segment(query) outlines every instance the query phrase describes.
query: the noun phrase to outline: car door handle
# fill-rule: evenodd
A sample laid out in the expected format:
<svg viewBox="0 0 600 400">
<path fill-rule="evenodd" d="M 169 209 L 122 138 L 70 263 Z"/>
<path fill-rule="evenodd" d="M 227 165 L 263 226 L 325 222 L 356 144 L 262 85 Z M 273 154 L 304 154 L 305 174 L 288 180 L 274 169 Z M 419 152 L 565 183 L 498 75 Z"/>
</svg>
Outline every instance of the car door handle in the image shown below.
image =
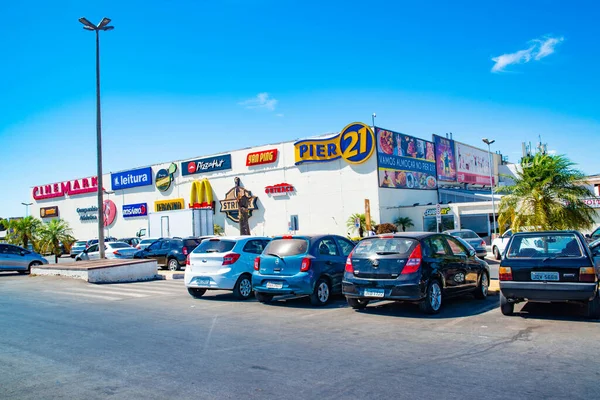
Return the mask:
<svg viewBox="0 0 600 400">
<path fill-rule="evenodd" d="M 326 264 L 329 265 L 333 265 L 333 261 L 328 260 L 327 262 L 326 260 Z"/>
</svg>

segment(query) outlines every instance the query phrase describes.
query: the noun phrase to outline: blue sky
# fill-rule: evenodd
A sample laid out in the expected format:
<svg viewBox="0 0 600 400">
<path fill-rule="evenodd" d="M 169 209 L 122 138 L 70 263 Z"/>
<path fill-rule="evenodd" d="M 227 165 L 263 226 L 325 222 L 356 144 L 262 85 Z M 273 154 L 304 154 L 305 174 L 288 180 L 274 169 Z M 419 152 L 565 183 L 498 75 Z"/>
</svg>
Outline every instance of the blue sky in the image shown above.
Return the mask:
<svg viewBox="0 0 600 400">
<path fill-rule="evenodd" d="M 539 134 L 552 151 L 568 155 L 586 174 L 600 173 L 597 142 L 600 135 L 600 79 L 597 75 L 600 5 L 591 0 L 569 4 L 563 1 L 447 2 L 343 1 L 109 1 L 37 1 L 2 2 L 0 77 L 0 146 L 4 160 L 0 167 L 0 217 L 24 215 L 25 209 L 20 203 L 30 199 L 30 186 L 95 175 L 95 69 L 94 34 L 83 30 L 77 18 L 84 16 L 96 23 L 105 15 L 113 20 L 114 31 L 101 33 L 104 164 L 106 172 L 338 131 L 351 121 L 370 122 L 372 112 L 377 112 L 377 125 L 421 137 L 453 132 L 455 140 L 482 146 L 481 137 L 496 138 L 495 148 L 515 162 L 519 161 L 522 141 L 536 142 Z"/>
</svg>

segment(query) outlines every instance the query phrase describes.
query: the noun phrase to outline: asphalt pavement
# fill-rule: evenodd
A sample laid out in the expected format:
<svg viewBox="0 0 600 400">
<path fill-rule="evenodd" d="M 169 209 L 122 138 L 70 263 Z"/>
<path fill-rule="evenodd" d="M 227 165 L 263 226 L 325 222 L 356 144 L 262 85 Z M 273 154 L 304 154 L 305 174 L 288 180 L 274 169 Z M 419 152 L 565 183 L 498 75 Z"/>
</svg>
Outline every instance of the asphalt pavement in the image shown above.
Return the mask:
<svg viewBox="0 0 600 400">
<path fill-rule="evenodd" d="M 180 280 L 108 285 L 95 285 L 66 278 L 25 276 L 0 272 L 0 399 L 73 398 L 97 399 L 114 398 L 143 399 L 259 399 L 284 398 L 313 399 L 422 399 L 488 398 L 493 399 L 586 399 L 597 396 L 600 373 L 598 369 L 600 324 L 583 319 L 581 309 L 575 305 L 558 306 L 542 305 L 517 306 L 518 316 L 506 318 L 499 313 L 497 295 L 482 301 L 467 297 L 447 301 L 439 316 L 423 316 L 416 305 L 384 302 L 371 305 L 364 311 L 353 311 L 339 298 L 325 308 L 313 308 L 306 298 L 278 301 L 270 305 L 235 301 L 229 292 L 211 292 L 201 299 L 191 299 Z"/>
</svg>

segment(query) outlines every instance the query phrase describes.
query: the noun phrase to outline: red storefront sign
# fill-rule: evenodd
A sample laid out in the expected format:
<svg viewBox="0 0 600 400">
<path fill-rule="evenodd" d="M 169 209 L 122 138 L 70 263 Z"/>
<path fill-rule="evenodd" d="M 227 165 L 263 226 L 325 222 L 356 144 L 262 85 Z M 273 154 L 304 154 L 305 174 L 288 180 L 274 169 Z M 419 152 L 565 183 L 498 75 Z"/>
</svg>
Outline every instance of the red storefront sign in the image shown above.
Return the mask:
<svg viewBox="0 0 600 400">
<path fill-rule="evenodd" d="M 83 194 L 97 191 L 98 182 L 97 177 L 89 177 L 75 180 L 34 187 L 32 193 L 34 200 L 40 200 L 61 197 L 68 195 L 70 196 Z"/>
<path fill-rule="evenodd" d="M 265 193 L 270 194 L 274 196 L 280 196 L 285 195 L 295 190 L 293 186 L 291 184 L 285 183 L 280 183 L 282 184 L 278 184 L 271 186 L 267 186 L 265 189 Z"/>
<path fill-rule="evenodd" d="M 267 150 L 256 152 L 250 153 L 247 155 L 246 166 L 251 166 L 264 164 L 273 163 L 277 161 L 277 157 L 278 151 L 277 149 L 270 149 L 272 150 Z"/>
</svg>

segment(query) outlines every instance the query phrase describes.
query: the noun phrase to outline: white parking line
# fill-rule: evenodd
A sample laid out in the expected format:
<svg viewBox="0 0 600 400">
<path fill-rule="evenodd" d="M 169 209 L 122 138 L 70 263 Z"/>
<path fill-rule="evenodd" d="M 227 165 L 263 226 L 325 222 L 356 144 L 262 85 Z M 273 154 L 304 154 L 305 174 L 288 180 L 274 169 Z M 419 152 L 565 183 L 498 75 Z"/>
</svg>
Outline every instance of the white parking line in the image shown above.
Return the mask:
<svg viewBox="0 0 600 400">
<path fill-rule="evenodd" d="M 90 291 L 97 293 L 101 293 L 111 295 L 117 295 L 133 297 L 146 297 L 150 294 L 145 294 L 135 293 L 123 290 L 104 289 L 89 287 L 87 288 L 70 288 L 66 290 L 69 292 L 73 292 L 90 293 Z"/>
<path fill-rule="evenodd" d="M 64 291 L 45 290 L 44 293 L 48 293 L 64 295 L 70 296 L 81 297 L 86 297 L 90 298 L 106 300 L 111 301 L 123 300 L 123 299 L 119 297 L 107 296 L 91 294 L 79 293 L 72 293 Z"/>
</svg>

